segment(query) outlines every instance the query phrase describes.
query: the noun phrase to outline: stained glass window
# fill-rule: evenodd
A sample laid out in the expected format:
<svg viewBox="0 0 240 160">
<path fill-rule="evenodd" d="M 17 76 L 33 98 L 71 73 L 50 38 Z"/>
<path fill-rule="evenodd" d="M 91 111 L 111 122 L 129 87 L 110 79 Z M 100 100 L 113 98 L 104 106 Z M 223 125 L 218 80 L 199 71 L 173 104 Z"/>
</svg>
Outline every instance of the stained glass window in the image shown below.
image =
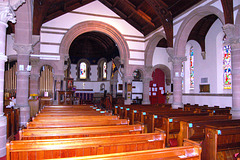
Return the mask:
<svg viewBox="0 0 240 160">
<path fill-rule="evenodd" d="M 86 68 L 87 66 L 85 62 L 81 62 L 80 65 L 80 79 L 86 79 L 87 77 L 86 69 L 88 68 Z"/>
<path fill-rule="evenodd" d="M 103 79 L 106 79 L 107 77 L 107 66 L 106 62 L 103 62 L 103 68 L 102 66 L 103 72 L 102 70 L 103 74 Z"/>
<path fill-rule="evenodd" d="M 184 65 L 182 61 L 182 69 L 181 73 L 182 79 L 182 91 L 184 87 L 184 78 L 183 80 L 184 74 Z"/>
<path fill-rule="evenodd" d="M 194 54 L 193 45 L 190 49 L 190 88 L 194 88 Z"/>
<path fill-rule="evenodd" d="M 231 73 L 231 49 L 229 45 L 225 45 L 224 47 L 223 45 L 223 75 L 224 89 L 231 89 L 231 80 L 232 82 Z"/>
</svg>

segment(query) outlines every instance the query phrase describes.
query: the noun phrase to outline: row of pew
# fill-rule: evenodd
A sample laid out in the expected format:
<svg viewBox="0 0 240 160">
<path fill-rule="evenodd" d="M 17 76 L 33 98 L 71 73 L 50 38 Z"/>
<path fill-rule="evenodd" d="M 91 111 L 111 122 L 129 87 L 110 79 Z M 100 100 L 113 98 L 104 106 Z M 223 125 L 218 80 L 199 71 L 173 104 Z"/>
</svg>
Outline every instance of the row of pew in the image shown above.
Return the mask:
<svg viewBox="0 0 240 160">
<path fill-rule="evenodd" d="M 7 141 L 15 140 L 13 139 L 16 137 L 14 137 L 17 133 L 19 130 L 19 126 L 20 128 L 19 123 L 20 114 L 20 110 L 18 107 L 17 109 L 11 108 L 4 108 L 4 116 L 6 116 L 7 122 L 7 126 L 6 131 L 7 129 L 6 137 L 7 135 Z"/>
<path fill-rule="evenodd" d="M 231 108 L 227 107 L 226 108 L 212 107 L 205 106 L 201 108 L 201 106 L 197 106 L 185 105 L 184 108 L 175 109 L 171 109 L 171 106 L 164 104 L 156 106 L 144 105 L 114 106 L 114 114 L 118 115 L 122 118 L 129 118 L 131 124 L 140 124 L 144 125 L 146 129 L 145 132 L 151 133 L 155 132 L 164 133 L 166 134 L 166 146 L 182 146 L 185 138 L 191 140 L 201 145 L 202 149 L 202 160 L 232 159 L 235 154 L 240 152 L 240 119 L 232 119 L 232 115 L 230 113 Z"/>
<path fill-rule="evenodd" d="M 19 132 L 20 140 L 14 140 L 6 144 L 7 152 L 7 160 L 23 160 L 50 159 L 54 160 L 59 159 L 63 160 L 66 159 L 126 159 L 132 160 L 137 159 L 172 159 L 201 160 L 201 148 L 198 143 L 185 139 L 183 146 L 166 148 L 165 146 L 166 134 L 162 132 L 145 133 L 144 125 L 138 124 L 129 124 L 129 119 L 121 118 L 116 115 L 114 115 L 94 106 L 86 105 L 79 105 L 77 106 L 45 106 L 36 117 L 33 118 L 32 121 L 27 124 L 27 127 Z"/>
</svg>

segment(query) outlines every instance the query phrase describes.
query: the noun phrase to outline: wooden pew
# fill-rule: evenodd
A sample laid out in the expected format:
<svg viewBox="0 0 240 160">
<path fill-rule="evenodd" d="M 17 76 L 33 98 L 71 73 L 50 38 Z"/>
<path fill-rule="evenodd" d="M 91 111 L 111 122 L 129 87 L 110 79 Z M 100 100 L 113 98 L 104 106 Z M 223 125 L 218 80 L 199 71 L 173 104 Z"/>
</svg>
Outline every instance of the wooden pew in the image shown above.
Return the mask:
<svg viewBox="0 0 240 160">
<path fill-rule="evenodd" d="M 116 126 L 110 126 L 90 127 L 84 127 L 64 128 L 58 128 L 38 129 L 23 129 L 19 132 L 20 140 L 26 140 L 43 139 L 47 139 L 66 138 L 73 138 L 86 137 L 105 136 L 117 135 L 132 134 L 139 134 L 143 133 L 144 127 L 145 126 L 139 125 L 120 125 Z"/>
<path fill-rule="evenodd" d="M 79 121 L 61 122 L 60 123 L 48 121 L 40 122 L 31 122 L 27 123 L 27 129 L 36 128 L 56 128 L 65 127 L 63 128 L 70 127 L 76 127 L 99 126 L 103 126 L 120 125 L 129 125 L 129 120 L 125 119 L 120 119 L 116 120 L 100 120 L 92 121 L 87 120 L 85 121 Z"/>
<path fill-rule="evenodd" d="M 238 123 L 234 124 L 230 122 L 228 123 L 220 123 L 212 125 L 207 125 L 205 128 L 205 138 L 203 142 L 203 160 L 207 160 L 209 159 L 213 160 L 222 159 L 233 159 L 234 154 L 239 153 L 240 151 L 240 124 Z"/>
<path fill-rule="evenodd" d="M 176 111 L 172 112 L 170 111 L 168 112 L 159 112 L 147 113 L 145 117 L 144 115 L 144 124 L 147 124 L 148 130 L 148 132 L 152 133 L 153 131 L 154 133 L 155 128 L 162 128 L 163 122 L 163 117 L 165 116 L 174 117 L 193 116 L 206 116 L 210 114 L 206 112 L 200 113 L 194 113 L 190 111 Z"/>
<path fill-rule="evenodd" d="M 156 128 L 155 126 L 155 131 L 156 129 L 160 129 L 164 131 L 165 131 L 166 135 L 166 141 L 167 145 L 171 145 L 169 143 L 169 139 L 176 138 L 180 141 L 178 143 L 181 147 L 184 138 L 189 138 L 187 137 L 181 136 L 181 139 L 178 138 L 178 137 L 180 130 L 180 121 L 213 121 L 226 119 L 230 119 L 233 117 L 230 115 L 213 115 L 215 116 L 202 115 L 196 116 L 198 115 L 190 116 L 174 116 L 164 115 L 166 116 L 162 116 L 162 125 L 160 128 Z M 182 125 L 182 130 L 185 129 Z M 181 140 L 181 144 L 180 142 Z"/>
<path fill-rule="evenodd" d="M 240 124 L 240 120 L 230 120 L 222 119 L 224 120 L 218 119 L 220 120 L 211 120 L 193 121 L 184 121 L 184 120 L 180 122 L 180 131 L 177 137 L 178 139 L 178 144 L 180 145 L 182 144 L 182 140 L 185 138 L 199 142 L 203 141 L 204 140 L 205 132 L 205 126 L 208 125 L 216 125 L 218 124 L 223 125 L 225 124 L 238 125 Z"/>
<path fill-rule="evenodd" d="M 62 122 L 67 121 L 73 121 L 94 120 L 92 121 L 101 120 L 117 120 L 120 118 L 117 116 L 64 116 L 48 117 L 43 117 L 37 116 L 33 118 L 32 117 L 32 121 L 37 122 L 43 121 L 41 122 L 45 121 L 49 121 L 53 122 L 55 121 L 57 122 L 64 121 Z"/>
<path fill-rule="evenodd" d="M 47 159 L 50 160 L 97 160 L 101 159 L 116 160 L 155 160 L 182 160 L 201 160 L 201 148 L 198 144 L 194 144 L 194 142 L 190 142 L 189 140 L 186 140 L 185 146 L 170 148 L 159 149 L 149 150 L 140 151 L 128 152 L 118 153 L 99 155 L 91 156 L 77 157 L 67 158 L 63 158 Z"/>
<path fill-rule="evenodd" d="M 98 111 L 100 112 L 94 111 L 87 111 L 83 112 L 62 112 L 56 113 L 58 112 L 46 113 L 48 112 L 44 113 L 42 113 L 35 115 L 38 116 L 52 117 L 59 116 L 109 116 L 113 114 L 109 113 L 105 112 L 107 111 Z"/>
<path fill-rule="evenodd" d="M 8 141 L 10 141 L 14 139 L 14 135 L 19 131 L 19 123 L 20 111 L 19 107 L 18 109 L 9 108 L 5 108 L 4 111 L 4 115 L 6 116 L 7 120 L 7 137 Z"/>
<path fill-rule="evenodd" d="M 59 139 L 31 140 L 26 140 L 12 141 L 6 145 L 7 151 L 7 160 L 26 160 L 31 157 L 32 160 L 37 159 L 57 158 L 70 157 L 82 156 L 115 153 L 124 152 L 163 148 L 165 147 L 165 134 L 149 133 L 147 134 L 122 135 L 112 136 L 89 137 L 81 138 L 73 138 L 61 139 L 61 142 Z"/>
</svg>

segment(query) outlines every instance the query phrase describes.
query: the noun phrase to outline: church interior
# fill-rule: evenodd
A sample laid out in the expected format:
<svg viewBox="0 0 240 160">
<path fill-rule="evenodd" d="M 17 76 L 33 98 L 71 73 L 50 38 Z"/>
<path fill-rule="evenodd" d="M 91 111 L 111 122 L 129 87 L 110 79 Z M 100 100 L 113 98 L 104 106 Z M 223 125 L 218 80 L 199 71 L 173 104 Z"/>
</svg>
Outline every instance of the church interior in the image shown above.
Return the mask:
<svg viewBox="0 0 240 160">
<path fill-rule="evenodd" d="M 174 160 L 235 160 L 240 159 L 240 0 L 103 0 L 0 0 L 0 87 L 0 160 L 36 160 L 40 159 L 53 160 L 121 159 L 128 160 L 142 159 L 151 160 L 155 159 Z"/>
</svg>

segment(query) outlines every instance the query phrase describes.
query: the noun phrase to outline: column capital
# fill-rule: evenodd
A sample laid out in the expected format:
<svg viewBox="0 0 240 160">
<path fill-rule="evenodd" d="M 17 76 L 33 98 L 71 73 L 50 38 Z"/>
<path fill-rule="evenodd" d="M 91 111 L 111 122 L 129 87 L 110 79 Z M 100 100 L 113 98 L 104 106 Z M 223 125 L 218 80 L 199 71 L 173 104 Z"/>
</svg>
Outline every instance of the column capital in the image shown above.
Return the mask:
<svg viewBox="0 0 240 160">
<path fill-rule="evenodd" d="M 125 76 L 124 79 L 125 82 L 130 83 L 132 82 L 133 78 L 132 76 Z"/>
<path fill-rule="evenodd" d="M 17 71 L 16 74 L 18 76 L 29 76 L 30 74 L 30 72 L 26 71 Z"/>
<path fill-rule="evenodd" d="M 15 14 L 11 6 L 9 6 L 5 4 L 0 3 L 0 23 L 4 24 L 6 27 L 6 28 L 8 27 L 7 22 L 10 21 L 13 23 L 16 23 L 16 19 Z"/>
<path fill-rule="evenodd" d="M 239 29 L 240 31 L 240 28 L 239 28 L 236 26 L 232 24 L 227 24 L 223 26 L 223 31 L 226 35 L 227 36 L 227 40 L 226 40 L 225 44 L 229 44 L 231 46 L 232 50 L 239 49 L 240 47 L 240 35 L 236 34 L 236 32 L 237 34 Z"/>
<path fill-rule="evenodd" d="M 147 78 L 143 78 L 142 82 L 145 83 L 149 83 L 152 79 L 152 77 L 145 77 Z"/>
<path fill-rule="evenodd" d="M 187 57 L 185 56 L 172 56 L 174 57 L 169 57 L 168 62 L 172 62 L 174 64 L 180 64 L 184 61 L 187 61 Z"/>
<path fill-rule="evenodd" d="M 30 77 L 31 80 L 36 80 L 37 82 L 38 78 L 39 80 L 40 74 L 31 74 Z"/>
<path fill-rule="evenodd" d="M 166 49 L 169 56 L 168 61 L 169 62 L 173 62 L 174 64 L 178 63 L 176 64 L 181 63 L 182 63 L 182 62 L 187 60 L 187 57 L 185 56 L 179 56 L 174 54 L 174 49 L 171 47 L 169 47 Z"/>
<path fill-rule="evenodd" d="M 54 77 L 54 81 L 55 80 L 59 81 L 64 80 L 64 75 L 56 75 L 55 73 Z"/>
<path fill-rule="evenodd" d="M 14 43 L 13 48 L 18 54 L 19 55 L 28 55 L 33 52 L 33 49 L 31 44 L 20 44 Z"/>
<path fill-rule="evenodd" d="M 6 62 L 7 60 L 7 56 L 6 55 L 0 54 L 0 61 L 2 61 Z"/>
</svg>

